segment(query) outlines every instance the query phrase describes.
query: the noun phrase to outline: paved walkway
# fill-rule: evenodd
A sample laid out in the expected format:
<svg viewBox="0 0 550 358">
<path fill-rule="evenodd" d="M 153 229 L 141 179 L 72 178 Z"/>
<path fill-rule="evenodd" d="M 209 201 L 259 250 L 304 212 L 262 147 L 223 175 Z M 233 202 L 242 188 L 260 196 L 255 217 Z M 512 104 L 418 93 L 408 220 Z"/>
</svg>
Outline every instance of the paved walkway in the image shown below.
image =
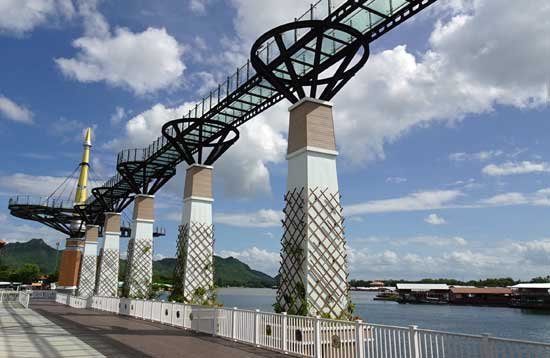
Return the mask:
<svg viewBox="0 0 550 358">
<path fill-rule="evenodd" d="M 199 357 L 218 358 L 257 357 L 276 358 L 288 356 L 210 336 L 155 323 L 93 310 L 74 309 L 66 306 L 50 302 L 31 302 L 31 310 L 5 310 L 11 318 L 0 320 L 0 357 L 4 357 L 3 345 L 9 344 L 6 357 L 59 357 L 63 356 L 80 357 L 106 356 L 111 357 Z M 4 330 L 10 320 L 15 331 L 20 335 L 4 337 Z M 34 352 L 40 349 L 41 355 L 23 355 L 29 348 Z"/>
<path fill-rule="evenodd" d="M 18 304 L 0 304 L 0 357 L 103 357 L 103 355 L 68 332 L 39 314 Z"/>
</svg>

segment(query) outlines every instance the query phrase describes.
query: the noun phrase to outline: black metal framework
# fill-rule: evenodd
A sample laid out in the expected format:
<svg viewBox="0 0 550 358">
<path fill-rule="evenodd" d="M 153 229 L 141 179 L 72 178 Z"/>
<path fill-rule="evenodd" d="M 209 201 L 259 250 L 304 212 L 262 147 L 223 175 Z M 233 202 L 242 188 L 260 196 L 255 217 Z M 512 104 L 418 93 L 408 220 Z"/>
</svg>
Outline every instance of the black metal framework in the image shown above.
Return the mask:
<svg viewBox="0 0 550 358">
<path fill-rule="evenodd" d="M 370 54 L 369 43 L 364 35 L 353 27 L 342 24 L 318 20 L 310 20 L 290 23 L 274 28 L 263 35 L 252 45 L 251 56 L 251 62 L 257 73 L 261 75 L 291 102 L 296 103 L 300 98 L 311 97 L 327 101 L 331 100 L 337 93 L 366 63 Z M 275 43 L 278 51 L 278 56 L 272 59 L 266 57 L 260 58 L 260 50 L 270 43 Z M 285 38 L 294 36 L 300 30 L 308 29 L 307 33 L 289 47 L 285 43 Z M 336 46 L 344 46 L 344 50 L 336 51 Z M 324 86 L 322 93 L 318 97 L 317 92 Z M 306 88 L 310 88 L 308 96 L 306 93 Z"/>
<path fill-rule="evenodd" d="M 309 96 L 330 100 L 365 63 L 368 57 L 370 43 L 437 1 L 433 0 L 407 0 L 399 3 L 399 8 L 392 8 L 397 3 L 388 0 L 389 11 L 380 10 L 371 0 L 347 0 L 336 9 L 329 6 L 329 14 L 322 20 L 314 20 L 314 5 L 311 9 L 311 19 L 281 26 L 269 32 L 258 40 L 252 51 L 252 59 L 225 82 L 199 103 L 187 115 L 188 120 L 200 123 L 210 120 L 230 125 L 231 131 L 286 98 L 294 102 L 305 94 L 309 86 Z M 201 140 L 196 141 L 196 133 L 192 132 L 160 137 L 146 149 L 133 151 L 138 154 L 130 161 L 123 155 L 132 151 L 122 151 L 116 164 L 119 172 L 99 188 L 95 188 L 86 203 L 73 209 L 86 223 L 101 225 L 104 219 L 103 212 L 120 212 L 130 205 L 137 193 L 151 194 L 159 190 L 172 176 L 177 165 L 183 161 L 190 162 L 192 157 L 206 148 L 211 151 L 204 163 L 217 159 L 229 147 L 224 144 L 208 148 L 206 144 L 213 143 L 228 131 L 227 126 L 219 126 Z M 36 208 L 32 205 L 12 207 L 10 203 L 10 209 L 15 216 L 41 222 L 63 233 L 73 213 L 58 209 L 55 213 L 46 207 Z M 259 48 L 264 42 L 274 41 L 279 53 L 265 62 L 257 57 Z M 287 47 L 284 34 L 293 32 L 303 34 Z M 304 51 L 315 54 L 312 62 L 301 60 L 297 55 Z M 340 48 L 328 52 L 323 48 L 322 43 L 331 43 Z M 357 30 L 356 16 L 362 17 L 367 25 Z M 304 73 L 297 71 L 313 64 Z M 334 36 L 345 33 L 346 37 Z M 182 148 L 183 142 L 188 148 Z"/>
<path fill-rule="evenodd" d="M 227 123 L 210 119 L 194 119 L 184 118 L 168 122 L 162 128 L 162 134 L 172 145 L 178 152 L 188 165 L 197 164 L 211 165 L 235 143 L 239 138 L 240 134 L 236 127 Z"/>
<path fill-rule="evenodd" d="M 58 203 L 54 202 L 44 201 L 40 198 L 36 199 L 28 197 L 18 197 L 10 199 L 8 207 L 12 215 L 19 218 L 39 222 L 55 230 L 65 234 L 73 238 L 79 238 L 84 236 L 84 223 L 76 209 L 62 202 Z"/>
</svg>

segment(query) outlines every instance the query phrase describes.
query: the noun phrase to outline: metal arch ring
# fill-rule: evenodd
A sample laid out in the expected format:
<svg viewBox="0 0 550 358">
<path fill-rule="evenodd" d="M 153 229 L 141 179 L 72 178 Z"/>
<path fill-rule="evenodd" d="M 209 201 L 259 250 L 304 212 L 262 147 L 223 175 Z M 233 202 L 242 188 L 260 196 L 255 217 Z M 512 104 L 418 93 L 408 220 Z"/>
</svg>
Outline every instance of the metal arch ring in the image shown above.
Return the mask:
<svg viewBox="0 0 550 358">
<path fill-rule="evenodd" d="M 191 130 L 197 128 L 202 125 L 208 125 L 208 124 L 224 129 L 228 130 L 234 134 L 234 137 L 229 139 L 224 140 L 222 143 L 218 142 L 214 143 L 213 140 L 217 139 L 220 135 L 216 135 L 211 141 L 202 144 L 203 147 L 215 147 L 223 143 L 232 144 L 237 141 L 240 137 L 240 133 L 238 129 L 234 126 L 230 124 L 220 121 L 212 119 L 184 118 L 173 120 L 164 124 L 162 128 L 162 135 L 170 141 L 174 140 L 172 136 L 168 134 L 170 127 L 181 124 L 190 123 L 190 126 L 181 132 L 182 136 L 186 134 Z"/>
<path fill-rule="evenodd" d="M 260 36 L 257 41 L 253 44 L 251 51 L 251 63 L 254 68 L 259 74 L 264 75 L 269 64 L 263 62 L 258 55 L 261 46 L 276 35 L 290 31 L 304 28 L 317 29 L 322 29 L 323 33 L 330 29 L 339 30 L 348 34 L 360 41 L 360 45 L 364 48 L 363 57 L 352 67 L 345 70 L 343 76 L 357 73 L 366 63 L 370 55 L 370 51 L 369 42 L 365 36 L 358 30 L 345 24 L 337 23 L 327 25 L 325 21 L 319 20 L 307 20 L 288 23 L 276 27 Z M 326 84 L 333 78 L 329 77 L 328 78 L 315 80 L 316 84 Z M 303 80 L 298 80 L 298 84 L 303 85 L 308 85 L 313 84 L 311 80 Z M 285 83 L 292 83 L 292 80 L 279 77 L 276 78 Z"/>
</svg>

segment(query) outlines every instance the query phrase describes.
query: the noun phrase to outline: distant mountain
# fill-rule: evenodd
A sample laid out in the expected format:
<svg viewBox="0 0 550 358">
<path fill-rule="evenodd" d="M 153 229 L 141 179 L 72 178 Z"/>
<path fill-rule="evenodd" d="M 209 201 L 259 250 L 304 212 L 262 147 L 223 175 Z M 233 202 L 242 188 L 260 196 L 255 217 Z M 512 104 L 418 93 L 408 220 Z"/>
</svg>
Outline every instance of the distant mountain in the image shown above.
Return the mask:
<svg viewBox="0 0 550 358">
<path fill-rule="evenodd" d="M 45 243 L 42 239 L 34 239 L 23 243 L 8 243 L 2 250 L 2 256 L 0 256 L 0 264 L 10 267 L 18 268 L 27 263 L 33 263 L 39 266 L 41 271 L 44 273 L 53 273 L 56 269 L 56 257 L 60 258 L 61 255 L 57 255 L 58 251 L 54 248 Z"/>
<path fill-rule="evenodd" d="M 256 270 L 251 269 L 248 265 L 232 257 L 226 258 L 222 258 L 218 256 L 214 256 L 214 280 L 216 285 L 220 287 L 234 286 L 243 287 L 272 287 L 276 284 L 275 279 L 268 275 Z M 164 278 L 171 279 L 173 274 L 176 261 L 173 257 L 155 261 L 153 266 L 154 274 Z"/>
<path fill-rule="evenodd" d="M 38 265 L 43 273 L 53 273 L 56 268 L 56 264 L 57 250 L 48 245 L 41 239 L 34 239 L 24 243 L 10 243 L 5 246 L 0 261 L 1 265 L 17 268 L 26 263 L 33 263 Z M 268 275 L 252 269 L 247 265 L 233 257 L 225 258 L 214 256 L 214 279 L 216 285 L 222 287 L 231 286 L 254 287 L 272 287 L 276 285 L 275 279 Z M 155 277 L 159 278 L 163 281 L 171 281 L 173 275 L 176 259 L 172 258 L 167 258 L 153 263 L 153 269 Z M 120 270 L 122 274 L 125 270 L 126 264 L 126 260 L 120 260 Z"/>
</svg>

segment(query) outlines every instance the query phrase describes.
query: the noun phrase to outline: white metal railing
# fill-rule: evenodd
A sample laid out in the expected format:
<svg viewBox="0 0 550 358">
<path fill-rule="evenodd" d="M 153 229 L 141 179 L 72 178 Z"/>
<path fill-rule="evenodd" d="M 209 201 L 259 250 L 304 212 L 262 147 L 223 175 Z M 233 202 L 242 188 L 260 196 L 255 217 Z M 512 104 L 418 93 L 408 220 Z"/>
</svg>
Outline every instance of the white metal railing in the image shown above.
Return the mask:
<svg viewBox="0 0 550 358">
<path fill-rule="evenodd" d="M 372 324 L 359 321 L 342 321 L 271 313 L 233 308 L 216 308 L 167 302 L 95 296 L 86 300 L 76 297 L 57 293 L 56 302 L 79 308 L 90 308 L 210 334 L 235 341 L 297 356 L 316 358 L 524 358 L 550 358 L 550 344 L 499 338 L 486 335 L 470 335 L 420 329 L 416 326 L 402 327 Z"/>
<path fill-rule="evenodd" d="M 56 293 L 55 291 L 47 290 L 37 290 L 31 292 L 31 300 L 36 300 L 34 299 L 43 300 L 48 300 L 52 299 L 52 300 L 56 298 Z"/>
<path fill-rule="evenodd" d="M 19 291 L 18 300 L 20 304 L 26 308 L 30 307 L 29 306 L 30 301 L 31 297 L 31 292 Z"/>
<path fill-rule="evenodd" d="M 30 307 L 29 306 L 30 300 L 31 295 L 29 291 L 16 291 L 0 290 L 0 303 L 15 303 L 17 302 L 26 308 Z"/>
</svg>

